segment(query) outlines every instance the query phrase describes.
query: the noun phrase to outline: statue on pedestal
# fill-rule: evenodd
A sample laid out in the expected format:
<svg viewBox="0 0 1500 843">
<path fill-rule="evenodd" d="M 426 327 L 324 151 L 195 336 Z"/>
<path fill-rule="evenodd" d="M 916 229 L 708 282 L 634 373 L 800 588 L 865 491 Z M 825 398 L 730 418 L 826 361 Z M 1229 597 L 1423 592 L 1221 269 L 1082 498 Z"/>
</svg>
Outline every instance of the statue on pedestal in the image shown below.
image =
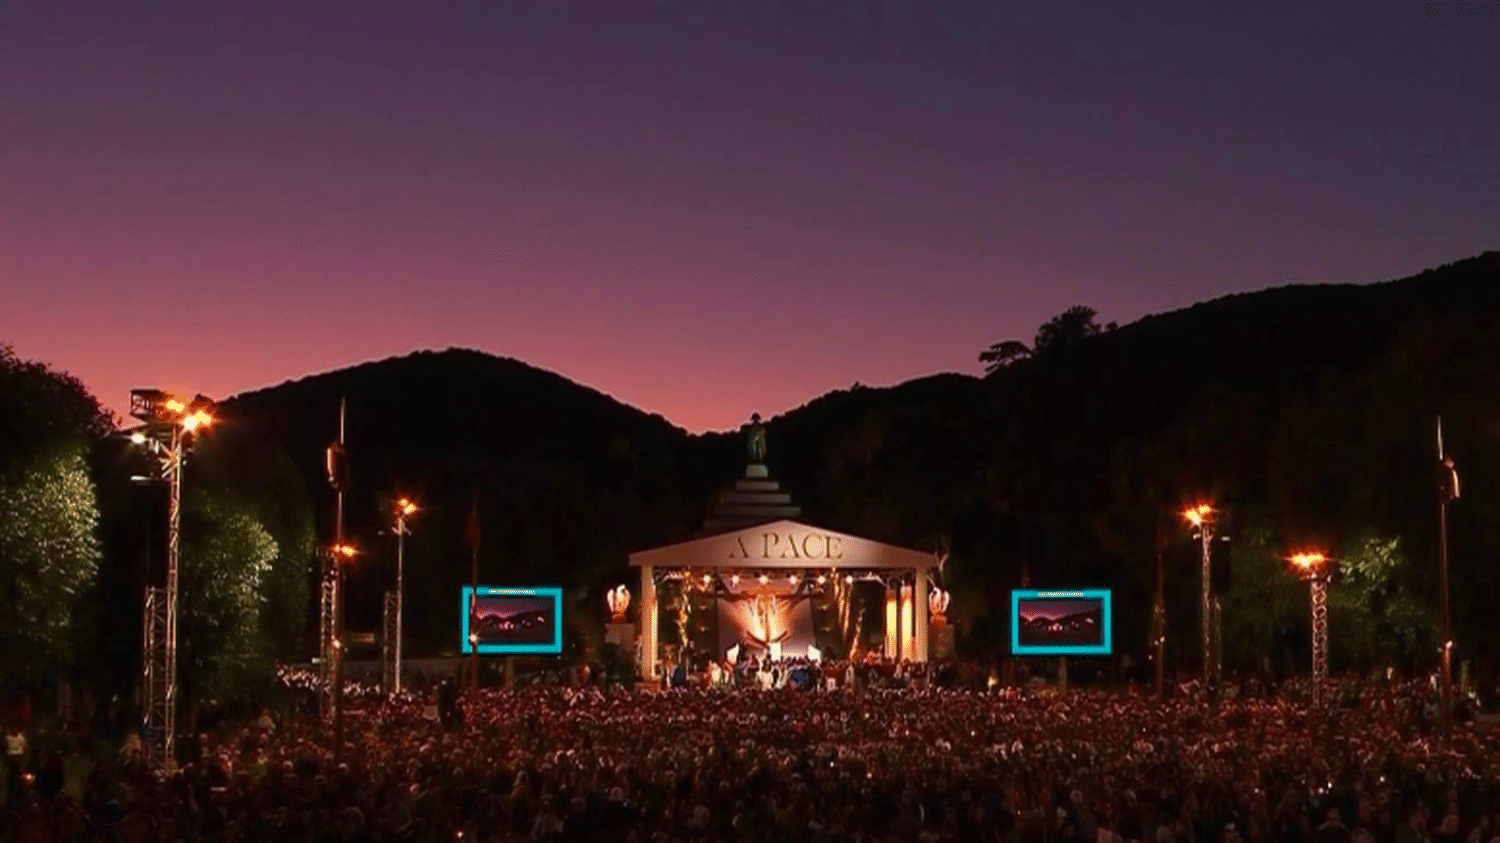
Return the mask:
<svg viewBox="0 0 1500 843">
<path fill-rule="evenodd" d="M 754 413 L 749 426 L 747 446 L 749 460 L 752 465 L 763 465 L 766 457 L 766 433 L 758 413 Z"/>
</svg>

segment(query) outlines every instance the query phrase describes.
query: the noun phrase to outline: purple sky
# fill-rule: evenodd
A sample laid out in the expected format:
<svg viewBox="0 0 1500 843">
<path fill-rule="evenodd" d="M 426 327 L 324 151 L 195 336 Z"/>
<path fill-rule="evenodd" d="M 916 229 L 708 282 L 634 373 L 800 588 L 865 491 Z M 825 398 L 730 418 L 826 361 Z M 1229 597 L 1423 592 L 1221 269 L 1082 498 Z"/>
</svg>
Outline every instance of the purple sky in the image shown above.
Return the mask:
<svg viewBox="0 0 1500 843">
<path fill-rule="evenodd" d="M 854 381 L 879 386 L 939 371 L 980 372 L 976 352 L 1080 302 L 1121 323 L 1227 293 L 1299 280 L 1392 278 L 1500 246 L 1500 8 L 1494 4 L 970 2 L 535 0 L 156 2 L 50 0 L 0 4 L 0 342 L 78 375 L 108 406 L 122 407 L 134 385 L 225 395 L 419 348 L 474 347 L 553 370 L 694 430 L 734 428 L 755 411 L 771 416 Z"/>
</svg>

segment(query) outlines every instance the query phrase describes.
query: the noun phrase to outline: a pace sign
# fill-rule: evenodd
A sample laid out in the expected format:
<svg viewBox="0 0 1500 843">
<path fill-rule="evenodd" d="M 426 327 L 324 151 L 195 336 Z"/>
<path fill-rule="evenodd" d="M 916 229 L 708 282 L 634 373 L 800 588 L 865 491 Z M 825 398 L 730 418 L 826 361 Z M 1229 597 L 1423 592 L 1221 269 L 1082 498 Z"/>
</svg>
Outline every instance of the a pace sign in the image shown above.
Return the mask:
<svg viewBox="0 0 1500 843">
<path fill-rule="evenodd" d="M 839 560 L 843 558 L 842 535 L 813 531 L 766 531 L 757 535 L 741 535 L 735 537 L 735 546 L 730 549 L 728 559 L 735 560 Z"/>
</svg>

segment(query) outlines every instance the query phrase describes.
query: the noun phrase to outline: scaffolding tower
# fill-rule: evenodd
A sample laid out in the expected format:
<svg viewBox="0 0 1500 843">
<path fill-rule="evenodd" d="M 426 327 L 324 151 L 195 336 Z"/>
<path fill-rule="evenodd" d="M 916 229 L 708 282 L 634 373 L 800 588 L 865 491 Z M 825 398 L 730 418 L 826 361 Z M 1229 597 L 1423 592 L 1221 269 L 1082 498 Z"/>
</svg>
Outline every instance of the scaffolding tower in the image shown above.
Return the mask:
<svg viewBox="0 0 1500 843">
<path fill-rule="evenodd" d="M 175 750 L 175 703 L 176 693 L 175 670 L 175 621 L 167 588 L 147 587 L 145 594 L 145 611 L 143 629 L 143 673 L 142 696 L 143 734 L 142 746 L 146 761 L 153 769 L 168 769 Z"/>
<path fill-rule="evenodd" d="M 165 482 L 168 493 L 168 518 L 165 577 L 162 586 L 148 584 L 144 593 L 141 704 L 143 749 L 146 762 L 154 769 L 171 770 L 175 763 L 175 717 L 178 692 L 177 666 L 181 480 L 185 452 L 191 444 L 193 434 L 212 424 L 212 401 L 201 395 L 187 402 L 158 389 L 138 389 L 131 392 L 130 415 L 144 423 L 128 432 L 132 442 L 145 448 L 155 463 L 155 475 L 140 478 L 149 482 Z"/>
<path fill-rule="evenodd" d="M 335 665 L 339 655 L 336 640 L 339 581 L 336 561 L 331 553 L 325 553 L 320 588 L 320 639 L 319 680 L 320 714 L 324 720 L 332 720 L 334 712 Z"/>
<path fill-rule="evenodd" d="M 382 690 L 387 695 L 398 692 L 397 672 L 399 668 L 397 662 L 397 651 L 400 632 L 399 615 L 400 605 L 397 593 L 392 590 L 385 592 L 384 599 L 381 654 L 382 664 Z"/>
</svg>

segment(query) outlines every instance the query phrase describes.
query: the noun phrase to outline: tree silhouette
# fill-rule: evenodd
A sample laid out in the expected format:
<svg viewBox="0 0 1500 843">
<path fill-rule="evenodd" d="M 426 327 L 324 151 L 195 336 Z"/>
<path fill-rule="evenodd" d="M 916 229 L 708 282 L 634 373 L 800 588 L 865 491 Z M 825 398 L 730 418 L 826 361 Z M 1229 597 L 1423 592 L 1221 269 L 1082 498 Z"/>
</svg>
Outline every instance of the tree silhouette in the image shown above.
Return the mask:
<svg viewBox="0 0 1500 843">
<path fill-rule="evenodd" d="M 1016 339 L 1005 340 L 991 345 L 979 354 L 979 360 L 987 364 L 985 372 L 991 374 L 1032 358 L 1044 359 L 1054 357 L 1076 348 L 1085 340 L 1116 327 L 1114 322 L 1102 327 L 1096 320 L 1097 310 L 1077 304 L 1039 326 L 1031 347 Z"/>
<path fill-rule="evenodd" d="M 1052 357 L 1074 349 L 1088 338 L 1098 335 L 1105 329 L 1096 321 L 1097 311 L 1090 307 L 1077 304 L 1043 324 L 1038 330 L 1032 346 L 1033 355 L 1041 358 Z"/>
<path fill-rule="evenodd" d="M 987 375 L 1031 357 L 1033 352 L 1026 344 L 1018 340 L 1006 340 L 991 345 L 979 354 L 979 360 L 987 364 L 985 371 Z"/>
</svg>

